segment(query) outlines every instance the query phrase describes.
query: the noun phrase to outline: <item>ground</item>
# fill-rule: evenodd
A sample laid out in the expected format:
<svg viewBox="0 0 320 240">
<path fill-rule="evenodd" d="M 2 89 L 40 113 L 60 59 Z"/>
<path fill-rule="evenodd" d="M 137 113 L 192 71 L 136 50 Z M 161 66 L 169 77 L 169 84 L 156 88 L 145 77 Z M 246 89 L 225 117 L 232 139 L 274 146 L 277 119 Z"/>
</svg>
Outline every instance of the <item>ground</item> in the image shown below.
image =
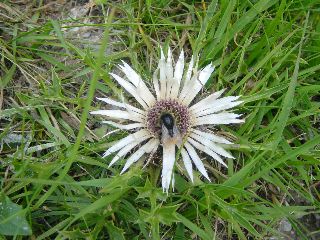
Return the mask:
<svg viewBox="0 0 320 240">
<path fill-rule="evenodd" d="M 0 173 L 1 180 L 0 207 L 0 239 L 55 239 L 320 239 L 319 197 L 320 193 L 320 109 L 320 31 L 319 2 L 315 0 L 193 1 L 110 1 L 100 0 L 66 1 L 2 0 L 0 4 Z M 218 127 L 214 130 L 236 143 L 228 148 L 236 158 L 227 160 L 228 170 L 205 155 L 201 156 L 213 182 L 208 182 L 195 172 L 195 182 L 191 184 L 181 164 L 175 169 L 176 185 L 175 191 L 168 194 L 162 192 L 159 175 L 161 152 L 157 153 L 151 163 L 144 169 L 142 160 L 124 175 L 119 174 L 125 160 L 108 169 L 109 157 L 101 158 L 103 152 L 115 141 L 129 133 L 120 130 L 104 136 L 115 129 L 100 123 L 102 118 L 88 115 L 89 111 L 105 107 L 94 97 L 107 96 L 120 100 L 124 97 L 130 102 L 130 97 L 108 76 L 110 71 L 118 73 L 117 64 L 124 60 L 143 76 L 149 87 L 160 54 L 160 46 L 172 48 L 175 60 L 183 48 L 188 61 L 193 53 L 199 56 L 200 68 L 213 61 L 216 70 L 202 91 L 203 96 L 225 87 L 227 95 L 241 95 L 244 102 L 237 110 L 246 120 L 244 124 Z"/>
</svg>

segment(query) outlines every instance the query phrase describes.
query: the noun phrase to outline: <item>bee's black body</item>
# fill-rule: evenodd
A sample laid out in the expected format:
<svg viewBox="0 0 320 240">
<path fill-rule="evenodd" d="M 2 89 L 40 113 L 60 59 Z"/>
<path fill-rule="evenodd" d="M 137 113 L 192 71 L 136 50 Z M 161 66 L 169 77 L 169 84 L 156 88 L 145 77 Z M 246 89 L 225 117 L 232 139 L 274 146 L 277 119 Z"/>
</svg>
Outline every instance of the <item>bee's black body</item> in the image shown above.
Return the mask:
<svg viewBox="0 0 320 240">
<path fill-rule="evenodd" d="M 170 136 L 173 137 L 174 133 L 173 129 L 174 127 L 174 119 L 172 115 L 168 113 L 166 113 L 161 116 L 161 120 L 163 124 L 168 130 Z"/>
</svg>

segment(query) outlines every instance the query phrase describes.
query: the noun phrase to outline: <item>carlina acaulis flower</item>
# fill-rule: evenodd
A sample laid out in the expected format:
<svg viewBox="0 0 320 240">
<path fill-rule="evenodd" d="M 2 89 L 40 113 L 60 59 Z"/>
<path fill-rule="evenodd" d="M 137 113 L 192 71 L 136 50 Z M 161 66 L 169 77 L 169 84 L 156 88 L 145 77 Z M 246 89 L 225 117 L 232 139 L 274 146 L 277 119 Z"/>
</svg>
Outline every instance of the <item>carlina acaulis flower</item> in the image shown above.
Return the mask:
<svg viewBox="0 0 320 240">
<path fill-rule="evenodd" d="M 128 155 L 121 173 L 125 172 L 130 166 L 146 154 L 152 155 L 158 148 L 162 146 L 162 185 L 163 191 L 168 192 L 171 182 L 174 187 L 174 178 L 173 171 L 177 149 L 180 149 L 183 163 L 192 182 L 193 180 L 193 165 L 200 171 L 202 175 L 210 181 L 209 176 L 196 150 L 202 151 L 226 167 L 222 157 L 233 158 L 231 154 L 223 148 L 223 144 L 232 144 L 230 141 L 207 130 L 201 130 L 211 125 L 215 126 L 222 124 L 243 123 L 244 119 L 239 119 L 240 115 L 227 111 L 243 102 L 236 96 L 221 97 L 224 90 L 215 92 L 196 103 L 191 104 L 208 80 L 214 70 L 214 66 L 210 64 L 200 70 L 197 69 L 197 61 L 192 57 L 189 64 L 185 67 L 184 52 L 181 52 L 175 66 L 173 66 L 173 57 L 169 47 L 166 59 L 162 50 L 158 66 L 153 75 L 153 90 L 150 90 L 142 79 L 127 63 L 123 62 L 119 67 L 125 76 L 121 77 L 113 73 L 109 73 L 128 93 L 132 95 L 140 106 L 137 107 L 124 102 L 120 102 L 107 98 L 97 98 L 119 109 L 117 110 L 99 110 L 91 112 L 91 114 L 99 114 L 115 121 L 108 120 L 103 122 L 120 129 L 132 132 L 117 142 L 104 153 L 103 157 L 115 154 L 108 167 Z"/>
</svg>

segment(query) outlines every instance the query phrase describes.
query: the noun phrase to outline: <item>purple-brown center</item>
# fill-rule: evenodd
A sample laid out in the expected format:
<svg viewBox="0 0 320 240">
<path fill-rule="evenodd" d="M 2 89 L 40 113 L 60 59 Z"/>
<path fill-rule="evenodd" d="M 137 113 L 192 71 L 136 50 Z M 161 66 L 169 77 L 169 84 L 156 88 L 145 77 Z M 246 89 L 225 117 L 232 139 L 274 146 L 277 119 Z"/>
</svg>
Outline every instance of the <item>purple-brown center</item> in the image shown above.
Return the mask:
<svg viewBox="0 0 320 240">
<path fill-rule="evenodd" d="M 160 100 L 155 103 L 149 110 L 147 114 L 147 129 L 155 135 L 159 136 L 161 132 L 161 117 L 165 114 L 169 114 L 174 118 L 174 122 L 177 127 L 182 135 L 186 134 L 190 126 L 190 118 L 188 110 L 188 108 L 175 100 Z"/>
</svg>

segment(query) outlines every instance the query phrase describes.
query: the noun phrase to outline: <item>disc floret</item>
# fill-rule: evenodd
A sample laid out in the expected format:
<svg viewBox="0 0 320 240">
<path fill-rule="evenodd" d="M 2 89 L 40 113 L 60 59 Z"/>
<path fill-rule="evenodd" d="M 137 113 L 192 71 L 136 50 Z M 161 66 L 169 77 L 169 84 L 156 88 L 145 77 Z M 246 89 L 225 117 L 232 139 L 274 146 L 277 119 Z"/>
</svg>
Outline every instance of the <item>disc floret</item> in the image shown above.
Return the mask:
<svg viewBox="0 0 320 240">
<path fill-rule="evenodd" d="M 149 110 L 147 114 L 147 127 L 150 132 L 155 136 L 159 136 L 161 132 L 161 116 L 165 114 L 171 114 L 174 119 L 175 123 L 179 130 L 182 135 L 184 135 L 188 132 L 190 125 L 190 115 L 187 107 L 179 103 L 178 101 L 169 99 L 170 100 L 161 100 L 156 102 Z"/>
</svg>

